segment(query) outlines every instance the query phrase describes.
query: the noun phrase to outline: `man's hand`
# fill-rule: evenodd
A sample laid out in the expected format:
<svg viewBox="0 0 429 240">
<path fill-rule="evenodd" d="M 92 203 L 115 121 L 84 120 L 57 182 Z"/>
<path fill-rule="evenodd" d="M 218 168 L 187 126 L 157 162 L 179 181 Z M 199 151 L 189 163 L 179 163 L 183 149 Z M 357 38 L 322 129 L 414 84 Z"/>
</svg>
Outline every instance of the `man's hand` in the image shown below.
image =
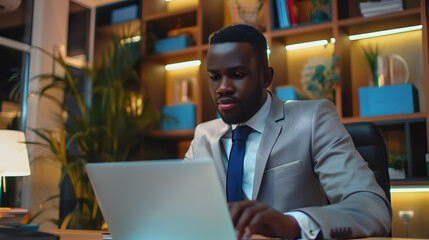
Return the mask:
<svg viewBox="0 0 429 240">
<path fill-rule="evenodd" d="M 228 203 L 229 211 L 236 231 L 237 239 L 248 238 L 253 234 L 259 234 L 270 237 L 293 238 L 299 238 L 301 230 L 296 220 L 290 216 L 277 211 L 265 204 L 255 201 L 244 201 L 240 202 L 236 202 Z"/>
</svg>

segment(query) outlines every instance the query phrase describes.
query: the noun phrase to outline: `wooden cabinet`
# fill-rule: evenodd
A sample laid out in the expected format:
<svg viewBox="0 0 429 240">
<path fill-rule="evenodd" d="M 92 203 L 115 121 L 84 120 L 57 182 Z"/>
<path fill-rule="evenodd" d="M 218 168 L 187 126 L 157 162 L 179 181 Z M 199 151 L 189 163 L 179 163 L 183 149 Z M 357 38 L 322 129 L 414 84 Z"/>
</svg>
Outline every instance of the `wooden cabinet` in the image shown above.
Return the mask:
<svg viewBox="0 0 429 240">
<path fill-rule="evenodd" d="M 173 96 L 175 80 L 182 78 L 190 78 L 189 98 L 196 104 L 196 122 L 199 123 L 208 119 L 203 117 L 203 95 L 206 94 L 202 81 L 203 69 L 203 65 L 178 70 L 170 71 L 165 70 L 165 65 L 173 63 L 196 60 L 204 61 L 205 52 L 207 48 L 208 38 L 211 33 L 223 26 L 223 1 L 193 1 L 195 0 L 170 2 L 155 0 L 143 0 L 142 7 L 142 14 L 143 22 L 142 27 L 144 37 L 146 40 L 142 48 L 143 61 L 142 66 L 142 78 L 147 87 L 151 102 L 159 109 L 165 105 L 172 105 L 174 101 Z M 154 53 L 155 43 L 158 40 L 177 35 L 186 35 L 190 37 L 191 43 L 189 47 L 179 50 L 166 53 Z M 186 138 L 192 137 L 193 131 L 179 131 L 175 132 L 157 132 L 156 135 L 167 137 L 171 136 L 176 138 L 182 136 Z"/>
<path fill-rule="evenodd" d="M 295 9 L 299 23 L 283 29 L 279 28 L 275 6 L 276 0 L 265 0 L 260 14 L 263 18 L 260 22 L 270 48 L 270 63 L 275 69 L 272 91 L 278 86 L 292 85 L 298 90 L 305 92 L 301 82 L 301 73 L 305 64 L 315 57 L 331 58 L 334 54 L 339 60 L 334 67 L 341 78 L 341 82 L 335 89 L 335 102 L 340 116 L 344 123 L 362 121 L 374 121 L 381 127 L 390 148 L 397 151 L 406 151 L 408 156 L 407 177 L 428 180 L 426 173 L 421 170 L 426 165 L 425 158 L 428 146 L 428 132 L 426 104 L 429 100 L 429 87 L 428 26 L 425 0 L 404 0 L 404 11 L 391 13 L 368 18 L 361 17 L 358 0 L 331 0 L 327 10 L 328 19 L 315 23 L 310 22 L 306 12 L 310 0 L 295 0 Z M 208 37 L 216 29 L 232 24 L 227 0 L 188 0 L 176 1 L 186 5 L 171 5 L 174 1 L 168 2 L 157 0 L 142 0 L 142 32 L 146 39 L 142 52 L 143 59 L 142 70 L 142 78 L 147 87 L 152 103 L 158 108 L 172 104 L 172 88 L 175 78 L 186 76 L 192 78 L 191 97 L 197 106 L 196 123 L 211 120 L 217 116 L 209 93 L 206 78 L 205 57 L 208 46 Z M 358 87 L 368 86 L 371 76 L 371 72 L 364 55 L 362 47 L 377 45 L 380 54 L 398 54 L 404 58 L 410 69 L 410 81 L 418 88 L 420 111 L 414 114 L 359 118 Z M 193 43 L 185 49 L 164 53 L 154 53 L 154 41 L 177 34 L 187 34 L 192 37 Z M 421 25 L 422 30 L 354 41 L 348 40 L 350 35 L 407 27 Z M 325 46 L 289 51 L 285 49 L 286 45 L 319 40 L 330 40 L 335 38 L 335 43 L 330 43 Z M 201 60 L 201 66 L 178 71 L 167 71 L 163 68 L 166 64 L 191 60 Z M 193 131 L 180 131 L 176 132 L 156 132 L 155 136 L 180 140 L 191 140 Z"/>
</svg>

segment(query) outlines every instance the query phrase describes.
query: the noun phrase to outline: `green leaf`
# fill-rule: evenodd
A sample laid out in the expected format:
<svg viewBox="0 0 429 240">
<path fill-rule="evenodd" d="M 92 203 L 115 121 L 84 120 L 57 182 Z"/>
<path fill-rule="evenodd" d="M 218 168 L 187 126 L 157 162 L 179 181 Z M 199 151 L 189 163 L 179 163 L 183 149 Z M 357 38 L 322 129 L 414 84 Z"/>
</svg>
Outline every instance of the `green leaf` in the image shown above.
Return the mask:
<svg viewBox="0 0 429 240">
<path fill-rule="evenodd" d="M 378 67 L 378 60 L 377 62 L 378 54 L 378 49 L 377 45 L 373 46 L 369 45 L 366 47 L 362 47 L 364 53 L 370 68 L 374 83 L 375 86 L 378 86 L 378 73 L 377 75 Z"/>
<path fill-rule="evenodd" d="M 94 64 L 94 68 L 84 67 L 85 77 L 89 81 L 91 86 L 89 94 L 84 96 L 79 90 L 78 81 L 71 73 L 63 59 L 52 55 L 47 50 L 39 49 L 49 55 L 62 69 L 65 75 L 42 74 L 36 77 L 41 81 L 47 81 L 39 92 L 40 97 L 54 100 L 67 115 L 67 121 L 63 121 L 59 113 L 56 117 L 62 124 L 59 129 L 34 129 L 35 133 L 40 139 L 40 143 L 34 142 L 35 146 L 47 148 L 51 152 L 35 157 L 35 159 L 50 159 L 61 163 L 61 173 L 59 187 L 66 176 L 70 177 L 73 188 L 72 194 L 74 198 L 72 211 L 61 224 L 61 228 L 98 228 L 102 226 L 103 218 L 85 170 L 85 164 L 89 162 L 116 161 L 121 161 L 129 159 L 133 148 L 138 147 L 145 138 L 144 137 L 160 119 L 160 113 L 151 107 L 149 99 L 145 98 L 143 102 L 143 108 L 141 112 L 134 111 L 130 114 L 126 111 L 126 107 L 131 105 L 131 95 L 139 94 L 142 89 L 139 71 L 140 49 L 136 49 L 133 45 L 121 45 L 120 40 L 125 36 L 115 36 L 110 46 L 106 48 L 102 55 L 100 62 Z M 62 99 L 55 99 L 48 91 L 59 89 L 63 90 L 68 102 L 64 103 Z"/>
<path fill-rule="evenodd" d="M 318 85 L 314 84 L 310 84 L 309 86 L 308 84 L 307 90 L 312 91 L 318 91 L 319 89 Z"/>
<path fill-rule="evenodd" d="M 334 73 L 331 78 L 331 81 L 335 83 L 336 83 L 340 82 L 340 78 L 338 74 L 336 73 Z"/>
</svg>

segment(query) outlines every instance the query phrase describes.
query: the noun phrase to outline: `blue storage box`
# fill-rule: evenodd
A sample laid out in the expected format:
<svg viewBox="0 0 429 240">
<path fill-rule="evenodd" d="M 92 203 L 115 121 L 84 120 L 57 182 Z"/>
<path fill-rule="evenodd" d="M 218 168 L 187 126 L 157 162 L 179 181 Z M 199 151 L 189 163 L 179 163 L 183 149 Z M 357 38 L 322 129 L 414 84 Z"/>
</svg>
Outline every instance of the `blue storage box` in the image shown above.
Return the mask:
<svg viewBox="0 0 429 240">
<path fill-rule="evenodd" d="M 114 24 L 133 20 L 138 18 L 138 5 L 136 4 L 113 10 L 111 16 L 111 23 Z"/>
<path fill-rule="evenodd" d="M 275 95 L 281 99 L 282 101 L 293 100 L 305 100 L 306 98 L 301 94 L 297 92 L 293 86 L 285 86 L 281 87 L 277 87 L 275 90 Z"/>
<path fill-rule="evenodd" d="M 191 40 L 188 36 L 183 35 L 181 36 L 173 37 L 169 38 L 161 39 L 155 42 L 155 52 L 158 53 L 163 53 L 183 49 L 191 45 L 192 41 Z"/>
<path fill-rule="evenodd" d="M 187 130 L 195 129 L 196 123 L 196 108 L 195 104 L 191 103 L 184 103 L 182 104 L 178 104 L 170 106 L 163 106 L 162 111 L 163 119 L 161 123 L 161 130 L 164 131 Z"/>
<path fill-rule="evenodd" d="M 360 117 L 380 116 L 384 115 L 407 114 L 418 112 L 418 94 L 416 88 L 411 84 L 398 84 L 396 85 L 391 85 L 380 87 L 362 87 L 358 89 Z"/>
</svg>

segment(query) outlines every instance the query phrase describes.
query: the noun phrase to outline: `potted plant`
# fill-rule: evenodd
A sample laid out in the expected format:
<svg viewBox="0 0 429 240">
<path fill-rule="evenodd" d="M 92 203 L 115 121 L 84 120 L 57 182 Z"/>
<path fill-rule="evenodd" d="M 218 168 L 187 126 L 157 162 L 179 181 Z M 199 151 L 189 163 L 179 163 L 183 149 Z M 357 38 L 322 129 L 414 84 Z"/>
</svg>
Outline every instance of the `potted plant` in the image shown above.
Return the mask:
<svg viewBox="0 0 429 240">
<path fill-rule="evenodd" d="M 313 22 L 317 22 L 322 21 L 328 19 L 328 14 L 326 13 L 326 9 L 327 5 L 329 2 L 329 0 L 311 0 L 309 7 L 309 12 L 311 21 Z"/>
<path fill-rule="evenodd" d="M 379 54 L 377 45 L 373 46 L 369 45 L 366 47 L 362 47 L 364 53 L 369 66 L 371 70 L 371 75 L 373 79 L 373 86 L 379 86 L 378 79 L 378 56 Z"/>
<path fill-rule="evenodd" d="M 101 229 L 103 219 L 85 169 L 85 164 L 91 162 L 105 162 L 130 160 L 133 149 L 139 147 L 153 124 L 157 123 L 160 118 L 160 114 L 149 106 L 149 100 L 142 96 L 142 89 L 138 71 L 140 55 L 140 44 L 123 44 L 120 40 L 128 36 L 113 36 L 111 47 L 104 52 L 101 63 L 92 68 L 85 67 L 85 76 L 91 84 L 91 90 L 89 96 L 84 96 L 83 92 L 79 90 L 79 83 L 62 58 L 53 55 L 42 49 L 41 50 L 52 57 L 64 70 L 64 76 L 52 74 L 43 74 L 37 77 L 42 81 L 52 81 L 39 92 L 40 96 L 51 99 L 60 105 L 63 111 L 59 117 L 63 119 L 61 129 L 32 129 L 40 137 L 41 142 L 29 142 L 48 149 L 49 153 L 38 156 L 33 160 L 40 158 L 48 158 L 61 164 L 61 177 L 59 187 L 68 178 L 72 184 L 71 195 L 73 196 L 72 211 L 66 215 L 64 219 L 52 219 L 62 228 Z M 60 100 L 48 94 L 48 89 L 59 88 L 64 90 L 65 101 Z M 43 209 L 33 217 L 33 219 L 43 213 L 47 209 Z M 49 201 L 59 197 L 54 196 L 46 200 Z"/>
<path fill-rule="evenodd" d="M 405 171 L 404 173 L 405 166 L 407 159 L 406 154 L 405 152 L 399 153 L 395 151 L 391 151 L 390 153 L 389 151 L 389 165 L 388 163 L 389 169 L 389 175 L 391 179 L 405 179 Z"/>
</svg>

